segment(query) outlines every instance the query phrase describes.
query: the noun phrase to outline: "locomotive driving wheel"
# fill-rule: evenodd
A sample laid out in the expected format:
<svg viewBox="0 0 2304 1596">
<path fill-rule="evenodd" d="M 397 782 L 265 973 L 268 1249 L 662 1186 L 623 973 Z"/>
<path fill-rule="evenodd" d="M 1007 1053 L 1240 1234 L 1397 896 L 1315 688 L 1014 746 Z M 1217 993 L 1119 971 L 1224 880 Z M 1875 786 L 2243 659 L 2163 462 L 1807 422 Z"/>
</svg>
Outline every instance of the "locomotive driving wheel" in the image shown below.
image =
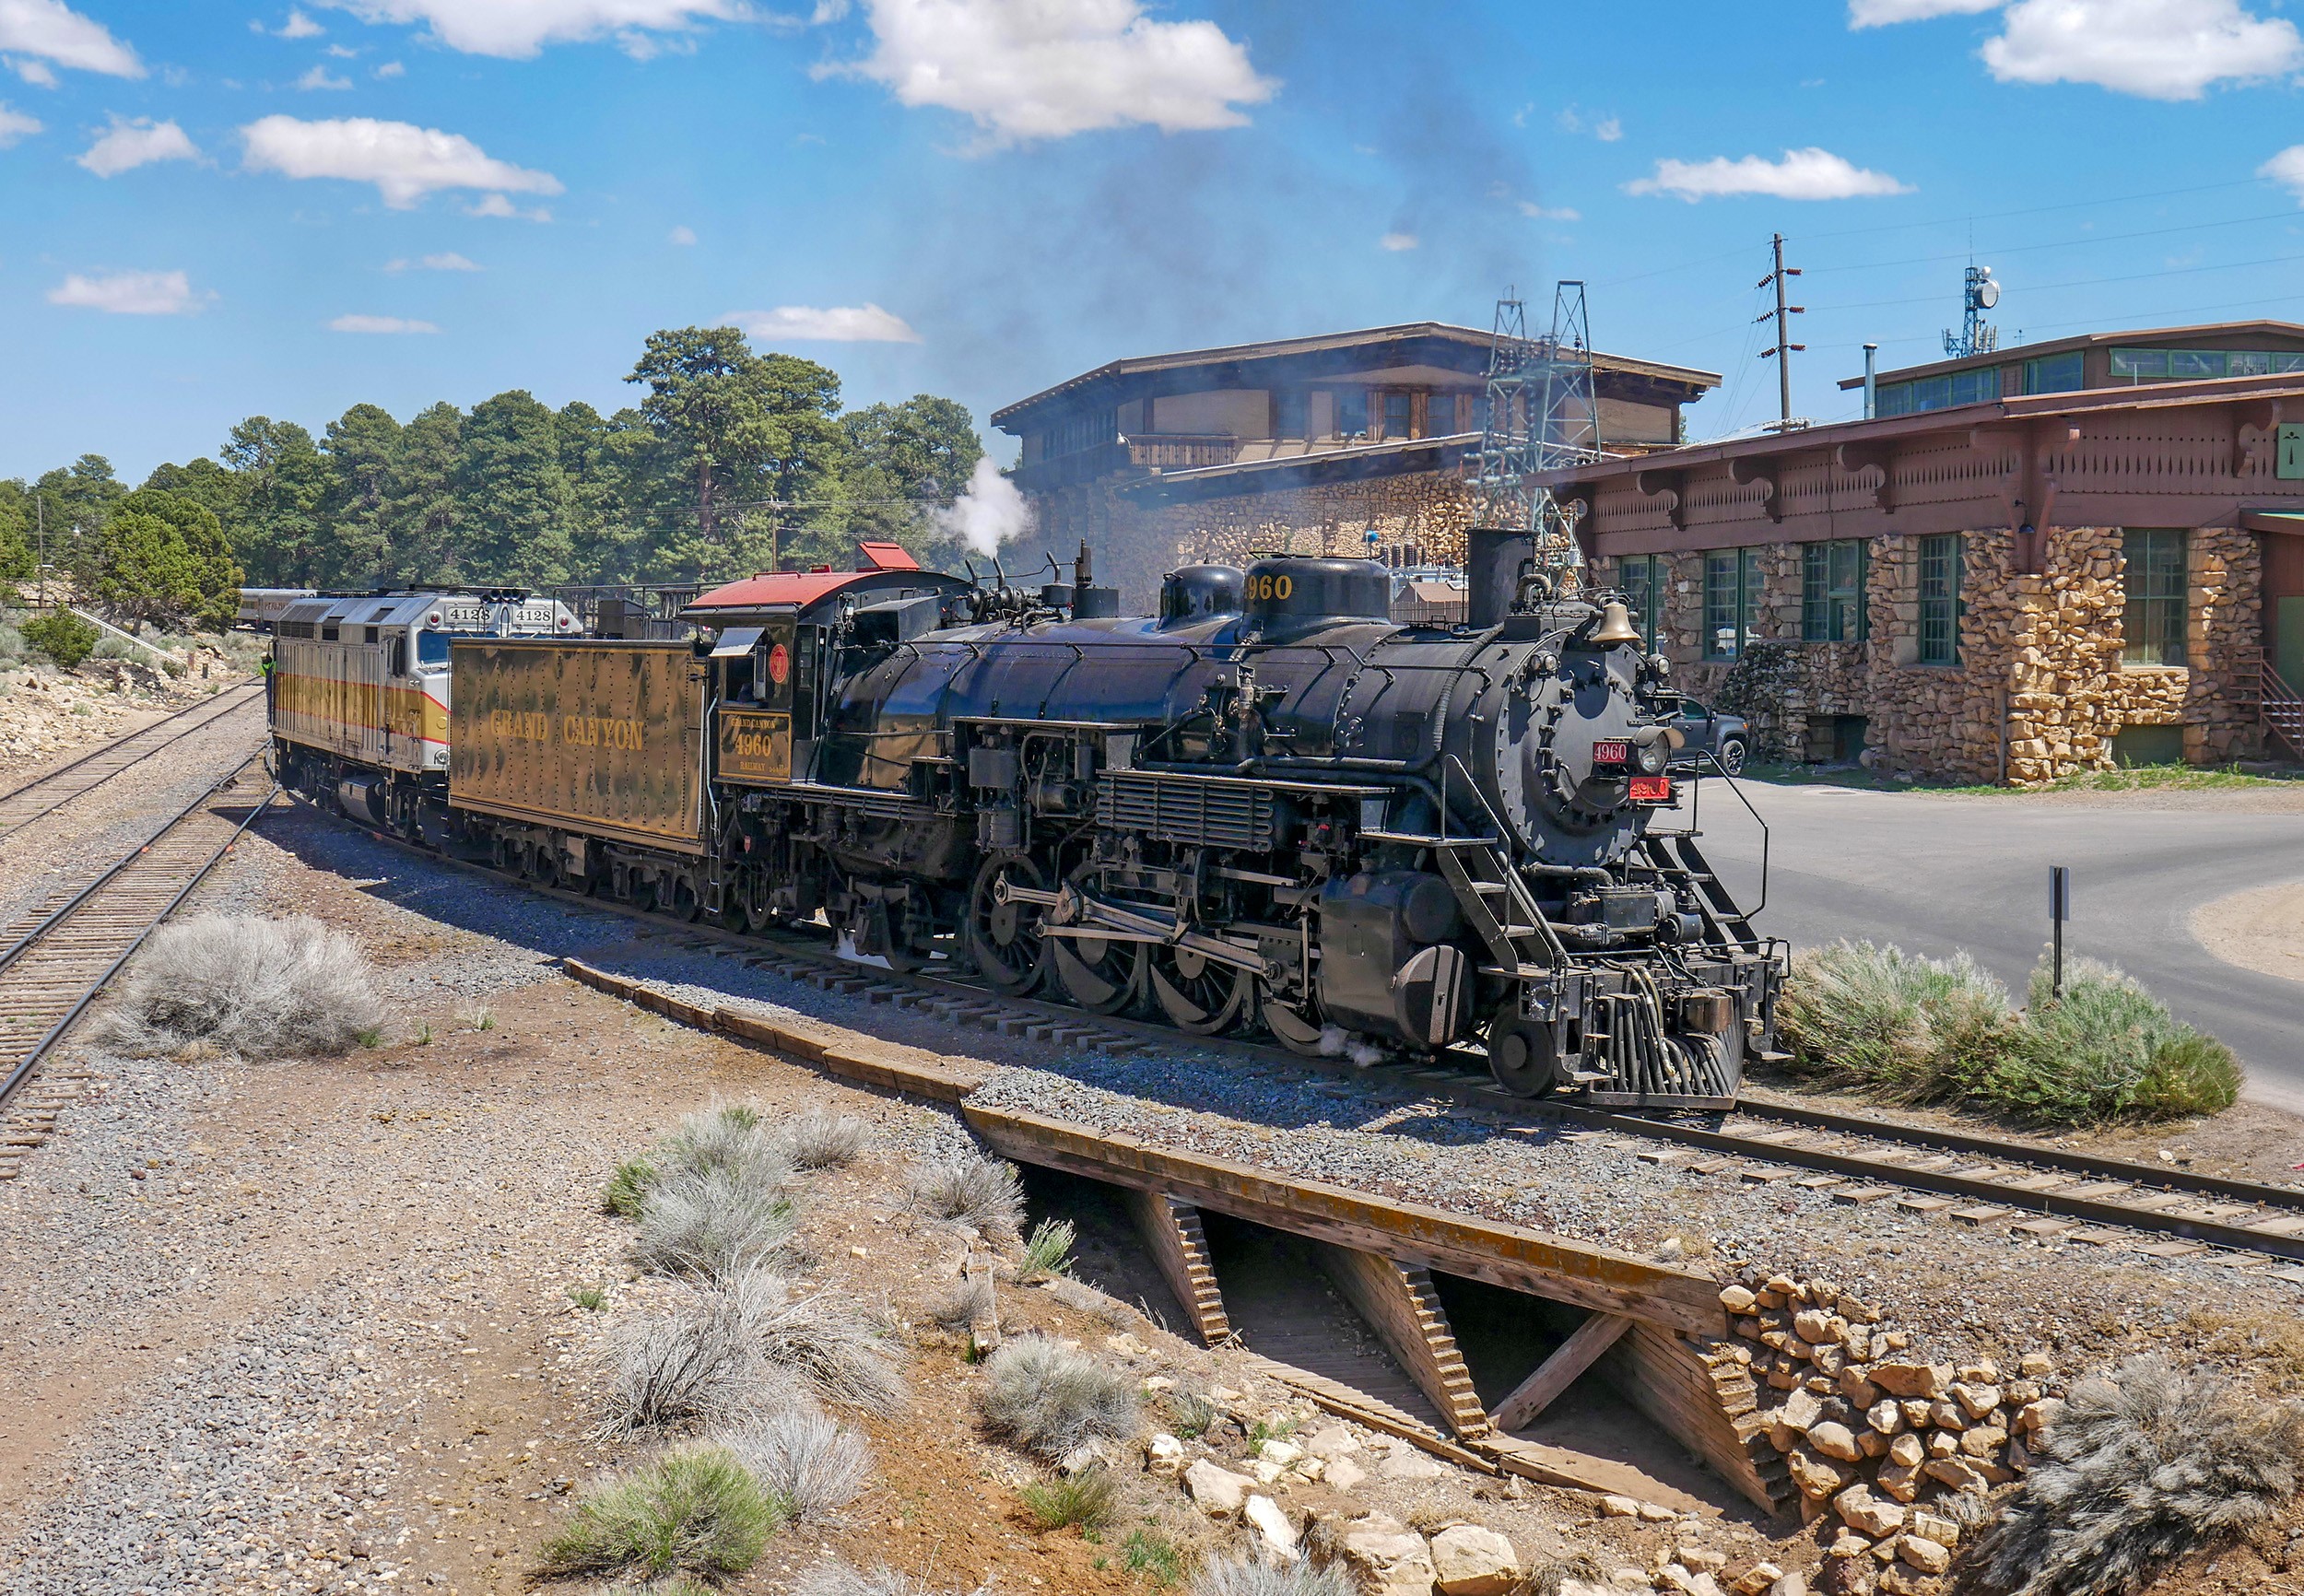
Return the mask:
<svg viewBox="0 0 2304 1596">
<path fill-rule="evenodd" d="M 1145 944 L 1101 937 L 1056 936 L 1046 939 L 1055 981 L 1071 1002 L 1086 1011 L 1099 1015 L 1113 1015 L 1135 1003 L 1142 989 Z M 1092 867 L 1084 865 L 1070 877 L 1074 886 L 1085 890 L 1093 886 L 1098 874 Z"/>
<path fill-rule="evenodd" d="M 1325 1027 L 1316 1001 L 1309 997 L 1297 1001 L 1287 1000 L 1266 987 L 1261 990 L 1260 1013 L 1264 1025 L 1280 1042 L 1291 1051 L 1306 1057 L 1321 1057 L 1328 1050 L 1322 1044 Z"/>
<path fill-rule="evenodd" d="M 1037 988 L 1044 978 L 1049 959 L 1040 924 L 1041 906 L 1013 899 L 1003 901 L 999 888 L 1003 882 L 1044 891 L 1046 878 L 1029 858 L 995 855 L 980 867 L 970 889 L 965 941 L 970 956 L 989 984 L 1005 995 L 1024 996 Z"/>
<path fill-rule="evenodd" d="M 1547 1096 L 1569 1084 L 1569 1074 L 1551 1027 L 1522 1018 L 1515 1002 L 1499 1012 L 1490 1024 L 1486 1046 L 1492 1074 L 1508 1092 L 1519 1097 L 1533 1098 Z"/>
<path fill-rule="evenodd" d="M 1153 999 L 1169 1023 L 1190 1034 L 1211 1035 L 1228 1029 L 1240 1018 L 1253 993 L 1253 979 L 1246 970 L 1218 964 L 1191 948 L 1156 944 L 1147 950 L 1146 983 Z"/>
</svg>

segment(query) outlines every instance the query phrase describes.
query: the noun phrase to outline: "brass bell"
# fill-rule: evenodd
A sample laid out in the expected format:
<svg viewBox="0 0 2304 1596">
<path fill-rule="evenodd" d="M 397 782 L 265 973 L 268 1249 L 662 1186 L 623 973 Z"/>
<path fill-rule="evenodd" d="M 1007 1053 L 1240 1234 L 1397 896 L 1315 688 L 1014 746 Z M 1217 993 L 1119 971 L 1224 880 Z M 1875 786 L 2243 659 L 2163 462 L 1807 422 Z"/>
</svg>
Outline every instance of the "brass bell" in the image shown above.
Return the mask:
<svg viewBox="0 0 2304 1596">
<path fill-rule="evenodd" d="M 1627 606 L 1623 602 L 1611 600 L 1603 607 L 1601 622 L 1590 640 L 1596 644 L 1612 645 L 1641 642 L 1640 637 L 1631 625 Z"/>
</svg>

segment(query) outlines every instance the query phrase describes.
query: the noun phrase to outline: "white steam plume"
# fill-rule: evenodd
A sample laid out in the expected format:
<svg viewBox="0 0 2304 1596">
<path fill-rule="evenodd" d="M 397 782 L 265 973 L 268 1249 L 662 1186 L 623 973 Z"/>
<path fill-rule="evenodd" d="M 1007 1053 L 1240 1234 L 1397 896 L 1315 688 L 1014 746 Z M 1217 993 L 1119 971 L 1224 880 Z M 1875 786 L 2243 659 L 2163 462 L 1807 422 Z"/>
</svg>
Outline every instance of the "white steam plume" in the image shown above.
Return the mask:
<svg viewBox="0 0 2304 1596">
<path fill-rule="evenodd" d="M 1000 545 L 1026 534 L 1031 527 L 1031 512 L 1022 495 L 988 456 L 978 461 L 966 488 L 952 506 L 932 512 L 937 529 L 958 539 L 970 554 L 992 556 Z"/>
</svg>

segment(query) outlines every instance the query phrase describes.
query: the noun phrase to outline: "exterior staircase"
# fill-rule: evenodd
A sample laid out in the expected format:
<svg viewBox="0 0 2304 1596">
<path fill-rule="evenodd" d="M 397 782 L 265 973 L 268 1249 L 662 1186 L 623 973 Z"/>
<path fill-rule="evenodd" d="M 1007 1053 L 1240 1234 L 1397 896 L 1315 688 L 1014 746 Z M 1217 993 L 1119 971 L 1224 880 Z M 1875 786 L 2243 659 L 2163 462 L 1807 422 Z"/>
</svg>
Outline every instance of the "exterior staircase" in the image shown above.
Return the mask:
<svg viewBox="0 0 2304 1596">
<path fill-rule="evenodd" d="M 2239 661 L 2240 681 L 2233 696 L 2237 706 L 2246 708 L 2252 702 L 2271 738 L 2267 752 L 2304 759 L 2304 695 L 2279 676 L 2267 651 L 2260 649 L 2248 651 Z"/>
</svg>

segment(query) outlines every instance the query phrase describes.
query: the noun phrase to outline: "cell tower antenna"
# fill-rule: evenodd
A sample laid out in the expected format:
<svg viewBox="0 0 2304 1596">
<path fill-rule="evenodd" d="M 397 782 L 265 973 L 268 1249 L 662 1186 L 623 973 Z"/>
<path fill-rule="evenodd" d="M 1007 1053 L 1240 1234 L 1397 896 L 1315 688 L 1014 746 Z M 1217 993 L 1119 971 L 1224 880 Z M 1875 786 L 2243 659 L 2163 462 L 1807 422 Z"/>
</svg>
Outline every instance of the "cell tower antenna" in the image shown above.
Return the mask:
<svg viewBox="0 0 2304 1596">
<path fill-rule="evenodd" d="M 1947 327 L 1942 334 L 1946 357 L 1957 358 L 1994 352 L 1999 348 L 1998 327 L 1983 322 L 1983 313 L 1998 304 L 2002 286 L 1992 277 L 1990 266 L 1967 266 L 1964 278 L 1964 311 L 1962 327 L 1957 332 Z"/>
<path fill-rule="evenodd" d="M 1578 585 L 1582 560 L 1573 512 L 1535 479 L 1539 474 L 1602 458 L 1585 286 L 1580 279 L 1557 283 L 1551 329 L 1542 341 L 1527 334 L 1525 307 L 1513 289 L 1498 301 L 1489 353 L 1486 415 L 1479 449 L 1466 460 L 1466 475 L 1473 491 L 1476 527 L 1517 532 L 1527 538 L 1536 565 L 1563 590 Z"/>
</svg>

